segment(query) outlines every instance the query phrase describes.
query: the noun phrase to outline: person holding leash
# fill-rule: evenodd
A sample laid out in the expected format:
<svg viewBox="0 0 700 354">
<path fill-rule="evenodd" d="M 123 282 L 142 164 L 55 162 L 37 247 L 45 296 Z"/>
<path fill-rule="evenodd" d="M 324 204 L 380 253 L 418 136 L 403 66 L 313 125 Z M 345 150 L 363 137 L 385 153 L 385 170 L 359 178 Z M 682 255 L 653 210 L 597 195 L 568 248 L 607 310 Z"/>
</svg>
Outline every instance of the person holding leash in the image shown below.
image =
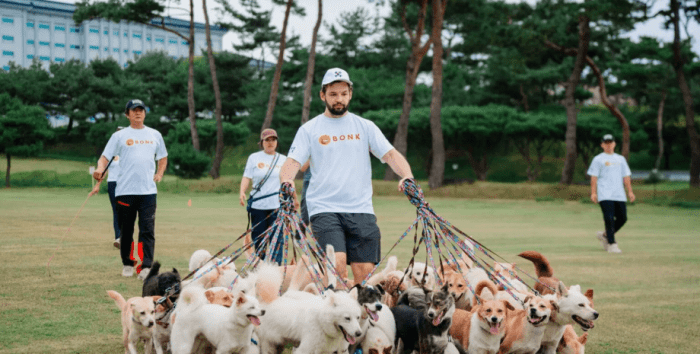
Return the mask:
<svg viewBox="0 0 700 354">
<path fill-rule="evenodd" d="M 601 146 L 604 151 L 593 159 L 587 172 L 591 177 L 591 200 L 600 205 L 604 217 L 605 231 L 597 232 L 597 237 L 605 250 L 611 253 L 621 253 L 615 238 L 615 234 L 627 222 L 625 187 L 630 201 L 634 202 L 636 198 L 632 190 L 631 181 L 631 171 L 624 157 L 614 152 L 616 144 L 614 138 L 611 134 L 605 134 L 602 139 Z"/>
<path fill-rule="evenodd" d="M 98 166 L 93 175 L 96 180 L 101 181 L 109 161 L 119 155 L 120 172 L 117 177 L 115 194 L 121 235 L 120 252 L 123 265 L 122 276 L 129 277 L 133 276 L 135 261 L 132 261 L 134 224 L 138 213 L 139 223 L 139 255 L 144 262 L 136 268 L 139 280 L 144 280 L 148 274 L 154 257 L 155 237 L 155 219 L 157 190 L 156 183 L 161 181 L 167 166 L 167 152 L 162 135 L 156 130 L 144 125 L 146 114 L 145 105 L 141 100 L 133 99 L 126 104 L 125 114 L 130 122 L 130 126 L 112 135 L 98 162 Z"/>
<path fill-rule="evenodd" d="M 391 167 L 394 172 L 402 178 L 398 185 L 401 192 L 403 180 L 413 177 L 409 163 L 390 143 L 375 124 L 348 111 L 348 106 L 352 98 L 353 87 L 346 70 L 334 68 L 327 71 L 323 77 L 320 97 L 326 106 L 325 112 L 312 119 L 299 128 L 289 151 L 289 157 L 282 167 L 280 181 L 294 185 L 293 179 L 302 165 L 310 159 L 311 178 L 306 196 L 312 230 L 323 250 L 329 244 L 334 245 L 338 274 L 347 279 L 347 263 L 351 266 L 355 283 L 361 283 L 380 260 L 380 231 L 377 225 L 372 202 L 372 189 L 370 153 Z"/>
<path fill-rule="evenodd" d="M 276 131 L 272 129 L 266 129 L 261 132 L 259 144 L 263 150 L 252 154 L 248 158 L 240 186 L 239 199 L 241 206 L 246 206 L 250 217 L 250 221 L 253 226 L 251 237 L 257 252 L 263 240 L 262 234 L 272 226 L 277 216 L 277 210 L 280 206 L 279 199 L 279 191 L 280 187 L 279 178 L 280 170 L 287 158 L 283 155 L 276 152 L 278 144 L 278 137 Z M 276 263 L 281 264 L 283 254 L 281 249 L 284 240 L 280 237 L 276 245 L 273 258 Z M 246 200 L 246 192 L 252 181 L 253 187 L 249 199 Z M 260 258 L 265 258 L 263 253 Z"/>
</svg>

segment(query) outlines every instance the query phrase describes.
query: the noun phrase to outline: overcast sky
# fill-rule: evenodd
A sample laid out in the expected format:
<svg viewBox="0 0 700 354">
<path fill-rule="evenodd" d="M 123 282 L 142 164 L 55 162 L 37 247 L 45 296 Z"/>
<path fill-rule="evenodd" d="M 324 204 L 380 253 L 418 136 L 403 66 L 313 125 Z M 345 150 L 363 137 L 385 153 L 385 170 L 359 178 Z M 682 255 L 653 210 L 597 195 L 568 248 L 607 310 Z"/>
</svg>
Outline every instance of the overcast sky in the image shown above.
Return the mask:
<svg viewBox="0 0 700 354">
<path fill-rule="evenodd" d="M 387 5 L 379 6 L 373 0 L 323 0 L 323 17 L 324 25 L 320 28 L 321 35 L 328 34 L 326 23 L 331 24 L 339 18 L 340 13 L 352 11 L 362 6 L 373 13 L 377 13 L 383 16 L 389 15 L 390 11 Z M 299 0 L 299 4 L 306 10 L 306 17 L 290 16 L 288 34 L 299 34 L 303 45 L 310 45 L 313 29 L 317 16 L 317 0 Z M 673 41 L 673 31 L 663 29 L 663 22 L 661 17 L 653 20 L 638 24 L 634 30 L 628 34 L 634 41 L 642 36 L 658 37 L 665 41 Z M 281 31 L 284 16 L 284 6 L 274 6 L 272 19 L 275 26 Z M 222 15 L 215 0 L 209 0 L 207 4 L 209 9 L 209 16 L 212 21 L 222 19 Z M 233 51 L 233 42 L 239 42 L 236 34 L 229 32 L 223 39 L 223 50 Z M 202 6 L 202 0 L 194 0 L 195 12 L 195 21 L 204 22 L 204 17 L 201 10 Z M 173 9 L 170 13 L 171 16 L 189 20 L 186 12 Z M 700 34 L 700 27 L 696 22 L 692 22 L 688 29 L 690 33 Z M 183 8 L 188 6 L 188 0 L 172 0 L 173 6 Z M 258 0 L 263 10 L 273 7 L 271 0 Z M 694 53 L 700 53 L 700 45 L 695 37 L 692 44 Z M 656 11 L 668 3 L 660 0 L 652 11 Z M 276 61 L 276 56 L 271 53 L 266 59 L 272 62 Z M 76 3 L 76 0 L 57 0 L 64 2 Z M 505 0 L 511 3 L 522 2 L 518 0 Z M 535 0 L 526 0 L 529 4 L 535 4 Z M 238 5 L 238 0 L 229 0 L 234 4 Z M 681 37 L 686 38 L 685 33 L 681 32 Z"/>
</svg>

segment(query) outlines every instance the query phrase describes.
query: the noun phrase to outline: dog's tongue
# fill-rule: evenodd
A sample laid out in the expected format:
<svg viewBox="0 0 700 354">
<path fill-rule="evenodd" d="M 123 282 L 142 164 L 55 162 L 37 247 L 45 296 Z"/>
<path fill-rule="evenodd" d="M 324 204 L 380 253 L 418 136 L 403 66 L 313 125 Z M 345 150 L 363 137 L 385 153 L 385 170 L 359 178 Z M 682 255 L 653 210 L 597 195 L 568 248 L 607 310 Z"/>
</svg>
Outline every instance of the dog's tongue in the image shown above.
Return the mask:
<svg viewBox="0 0 700 354">
<path fill-rule="evenodd" d="M 377 322 L 379 318 L 378 317 L 377 313 L 373 311 L 367 310 L 369 314 L 371 319 L 375 322 Z"/>
<path fill-rule="evenodd" d="M 355 344 L 356 340 L 356 339 L 348 334 L 346 334 L 345 337 L 349 344 L 351 345 Z"/>
<path fill-rule="evenodd" d="M 534 324 L 535 322 L 536 324 L 539 320 L 539 318 L 530 318 L 529 321 Z"/>
<path fill-rule="evenodd" d="M 442 314 L 438 315 L 435 319 L 433 319 L 432 323 L 434 326 L 438 326 L 441 322 Z"/>
<path fill-rule="evenodd" d="M 496 324 L 492 324 L 490 328 L 490 333 L 496 335 L 494 334 L 498 334 L 499 330 L 498 325 Z"/>
<path fill-rule="evenodd" d="M 251 323 L 255 326 L 259 326 L 260 324 L 260 319 L 258 317 L 254 316 L 248 316 L 249 319 Z"/>
</svg>

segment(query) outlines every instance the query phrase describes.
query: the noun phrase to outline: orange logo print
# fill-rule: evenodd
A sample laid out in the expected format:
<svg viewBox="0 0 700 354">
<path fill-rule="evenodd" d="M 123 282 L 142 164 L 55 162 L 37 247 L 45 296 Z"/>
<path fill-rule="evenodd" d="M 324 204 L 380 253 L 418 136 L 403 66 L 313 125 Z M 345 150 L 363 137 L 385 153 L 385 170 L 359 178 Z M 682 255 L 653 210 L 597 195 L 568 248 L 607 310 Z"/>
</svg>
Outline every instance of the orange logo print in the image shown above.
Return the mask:
<svg viewBox="0 0 700 354">
<path fill-rule="evenodd" d="M 331 138 L 327 135 L 322 135 L 319 139 L 319 143 L 324 146 L 329 144 L 331 142 Z"/>
<path fill-rule="evenodd" d="M 265 166 L 266 165 L 262 162 L 259 162 L 257 165 L 257 166 L 259 169 L 263 169 Z"/>
<path fill-rule="evenodd" d="M 134 140 L 133 139 L 129 139 L 126 141 L 126 145 L 128 146 L 132 146 L 134 144 Z"/>
<path fill-rule="evenodd" d="M 114 161 L 119 161 L 119 156 L 115 156 L 114 159 Z"/>
<path fill-rule="evenodd" d="M 610 166 L 613 164 L 611 162 L 607 161 L 605 163 L 606 166 Z"/>
</svg>

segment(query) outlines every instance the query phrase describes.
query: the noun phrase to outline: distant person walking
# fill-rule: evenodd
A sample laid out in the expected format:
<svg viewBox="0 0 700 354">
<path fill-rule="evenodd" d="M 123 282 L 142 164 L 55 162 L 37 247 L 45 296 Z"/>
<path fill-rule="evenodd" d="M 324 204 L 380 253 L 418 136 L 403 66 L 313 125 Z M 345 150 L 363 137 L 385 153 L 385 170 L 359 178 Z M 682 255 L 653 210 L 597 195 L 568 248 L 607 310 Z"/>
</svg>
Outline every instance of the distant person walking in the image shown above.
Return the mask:
<svg viewBox="0 0 700 354">
<path fill-rule="evenodd" d="M 240 205 L 247 207 L 253 229 L 250 236 L 257 252 L 260 248 L 264 237 L 263 233 L 272 226 L 277 216 L 277 210 L 280 206 L 279 197 L 280 182 L 279 173 L 282 166 L 286 160 L 286 156 L 276 152 L 278 145 L 278 137 L 276 131 L 272 129 L 266 129 L 261 132 L 259 144 L 263 150 L 252 154 L 248 158 L 240 186 L 239 197 Z M 275 262 L 282 264 L 282 247 L 284 241 L 280 235 L 272 253 Z M 251 181 L 253 186 L 250 196 L 246 200 L 246 191 L 251 185 Z M 261 258 L 264 258 L 264 254 L 260 254 Z"/>
<path fill-rule="evenodd" d="M 145 105 L 141 100 L 135 99 L 127 103 L 125 113 L 130 122 L 130 126 L 112 135 L 98 162 L 98 167 L 92 177 L 100 181 L 109 161 L 119 156 L 120 172 L 117 177 L 115 192 L 120 230 L 121 234 L 120 251 L 123 265 L 122 276 L 130 277 L 134 274 L 133 241 L 134 225 L 138 214 L 139 224 L 139 256 L 144 262 L 136 268 L 140 280 L 146 279 L 154 258 L 155 238 L 155 220 L 157 188 L 155 183 L 161 181 L 167 166 L 167 151 L 161 133 L 144 125 L 146 114 Z"/>
<path fill-rule="evenodd" d="M 596 156 L 591 163 L 587 173 L 591 178 L 591 200 L 600 205 L 604 217 L 605 231 L 597 232 L 597 237 L 605 250 L 611 253 L 621 253 L 615 238 L 615 233 L 620 230 L 627 220 L 625 187 L 630 201 L 634 202 L 636 198 L 632 190 L 631 181 L 631 171 L 624 157 L 614 152 L 616 144 L 614 138 L 611 134 L 605 134 L 602 139 L 601 146 L 604 152 Z"/>
</svg>

